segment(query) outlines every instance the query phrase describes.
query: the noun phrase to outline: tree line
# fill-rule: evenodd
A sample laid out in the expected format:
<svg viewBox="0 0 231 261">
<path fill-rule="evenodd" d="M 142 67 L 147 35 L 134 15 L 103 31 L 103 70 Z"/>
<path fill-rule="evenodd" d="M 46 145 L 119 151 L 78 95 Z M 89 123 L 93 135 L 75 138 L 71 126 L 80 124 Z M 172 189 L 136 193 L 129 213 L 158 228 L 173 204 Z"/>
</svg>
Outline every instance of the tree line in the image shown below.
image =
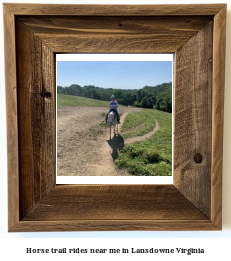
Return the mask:
<svg viewBox="0 0 231 261">
<path fill-rule="evenodd" d="M 77 84 L 73 84 L 68 87 L 57 86 L 57 93 L 62 94 L 78 96 L 83 97 L 105 101 L 109 101 L 112 94 L 115 95 L 116 99 L 118 103 L 126 106 L 130 105 L 131 106 L 147 108 L 152 108 L 168 112 L 172 112 L 172 82 L 171 82 L 153 86 L 146 86 L 141 89 L 137 89 L 131 90 L 121 89 L 105 88 L 97 87 L 93 85 L 87 85 L 82 87 Z"/>
</svg>

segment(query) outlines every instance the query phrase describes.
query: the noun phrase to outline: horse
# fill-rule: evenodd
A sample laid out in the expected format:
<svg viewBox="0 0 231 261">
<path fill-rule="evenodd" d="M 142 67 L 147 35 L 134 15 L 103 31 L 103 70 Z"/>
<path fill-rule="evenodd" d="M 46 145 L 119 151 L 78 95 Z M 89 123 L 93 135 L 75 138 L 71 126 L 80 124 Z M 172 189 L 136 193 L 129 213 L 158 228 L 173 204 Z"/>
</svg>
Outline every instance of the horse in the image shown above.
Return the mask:
<svg viewBox="0 0 231 261">
<path fill-rule="evenodd" d="M 115 131 L 117 126 L 117 132 L 118 134 L 118 129 L 117 116 L 115 111 L 113 110 L 109 112 L 108 115 L 108 121 L 109 131 L 110 141 L 111 139 L 111 130 L 113 125 L 114 131 L 114 137 L 115 135 Z"/>
</svg>

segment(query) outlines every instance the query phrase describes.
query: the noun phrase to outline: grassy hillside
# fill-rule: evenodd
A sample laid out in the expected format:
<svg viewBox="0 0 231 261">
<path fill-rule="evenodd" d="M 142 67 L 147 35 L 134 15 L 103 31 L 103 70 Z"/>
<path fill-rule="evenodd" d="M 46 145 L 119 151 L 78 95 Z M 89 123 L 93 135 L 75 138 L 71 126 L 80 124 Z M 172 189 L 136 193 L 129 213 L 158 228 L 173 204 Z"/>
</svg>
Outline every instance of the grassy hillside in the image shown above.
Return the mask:
<svg viewBox="0 0 231 261">
<path fill-rule="evenodd" d="M 88 98 L 76 96 L 60 94 L 57 94 L 57 107 L 66 106 L 71 106 L 75 107 L 76 106 L 93 107 L 109 107 L 109 102 L 101 101 Z"/>
<path fill-rule="evenodd" d="M 142 111 L 128 114 L 125 120 L 121 130 L 121 134 L 123 137 L 125 139 L 129 137 L 131 137 L 142 136 L 142 135 L 151 131 L 152 131 L 155 126 L 155 121 L 153 116 L 146 112 L 150 111 L 148 110 L 142 109 Z"/>
<path fill-rule="evenodd" d="M 140 89 L 123 89 L 103 88 L 92 85 L 86 85 L 83 87 L 77 84 L 73 84 L 68 87 L 57 86 L 57 93 L 62 94 L 84 97 L 90 98 L 98 100 L 107 101 L 112 94 L 116 95 L 116 99 L 120 105 L 128 106 L 127 105 L 138 107 L 147 108 L 154 108 L 163 111 L 172 112 L 172 83 L 170 82 L 168 83 L 163 83 L 159 85 L 155 86 L 146 86 Z"/>
<path fill-rule="evenodd" d="M 149 109 L 150 110 L 144 110 L 151 117 L 143 117 L 143 124 L 139 125 L 139 123 L 137 120 L 137 128 L 134 129 L 134 132 L 131 128 L 130 136 L 139 136 L 138 132 L 139 128 L 143 128 L 143 126 L 148 125 L 148 121 L 155 119 L 159 122 L 160 128 L 152 137 L 143 142 L 135 142 L 124 146 L 119 156 L 115 161 L 118 167 L 128 169 L 129 172 L 134 175 L 155 176 L 172 176 L 172 114 L 156 110 Z M 137 115 L 138 119 L 140 116 L 138 113 Z M 123 135 L 122 131 L 121 133 L 122 137 Z"/>
<path fill-rule="evenodd" d="M 158 110 L 152 109 L 142 109 L 142 111 L 128 114 L 122 127 L 121 135 L 125 141 L 125 145 L 120 152 L 119 157 L 113 162 L 120 168 L 126 168 L 132 175 L 157 176 L 172 176 L 172 114 Z M 108 109 L 109 102 L 106 102 L 82 97 L 69 95 L 57 94 L 57 107 L 66 106 L 77 106 L 100 107 L 107 107 Z M 160 128 L 152 137 L 143 142 L 136 142 L 126 145 L 126 138 L 140 136 L 151 131 L 155 126 L 155 119 L 159 122 Z M 106 129 L 108 125 L 102 124 Z"/>
</svg>

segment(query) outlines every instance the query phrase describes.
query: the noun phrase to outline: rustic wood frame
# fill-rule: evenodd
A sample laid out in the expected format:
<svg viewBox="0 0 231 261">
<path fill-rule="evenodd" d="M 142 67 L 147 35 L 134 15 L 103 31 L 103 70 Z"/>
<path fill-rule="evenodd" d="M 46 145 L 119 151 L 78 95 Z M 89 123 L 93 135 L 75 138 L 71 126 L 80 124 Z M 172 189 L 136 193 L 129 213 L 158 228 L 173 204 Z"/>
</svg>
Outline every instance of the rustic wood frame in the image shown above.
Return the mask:
<svg viewBox="0 0 231 261">
<path fill-rule="evenodd" d="M 81 5 L 3 4 L 4 12 L 4 27 L 7 113 L 8 171 L 8 228 L 11 232 L 34 231 L 78 231 L 101 230 L 222 230 L 221 208 L 223 115 L 225 52 L 226 4 L 192 5 Z M 175 74 L 174 185 L 55 185 L 55 54 L 61 52 L 110 53 L 175 53 Z"/>
</svg>

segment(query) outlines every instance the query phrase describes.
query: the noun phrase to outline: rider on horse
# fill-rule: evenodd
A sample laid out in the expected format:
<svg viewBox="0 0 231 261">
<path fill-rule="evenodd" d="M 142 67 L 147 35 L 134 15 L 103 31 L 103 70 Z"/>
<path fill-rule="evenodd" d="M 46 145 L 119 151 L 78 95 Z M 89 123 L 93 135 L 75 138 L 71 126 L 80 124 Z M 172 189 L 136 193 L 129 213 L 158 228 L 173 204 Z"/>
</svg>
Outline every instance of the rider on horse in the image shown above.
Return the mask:
<svg viewBox="0 0 231 261">
<path fill-rule="evenodd" d="M 110 108 L 106 114 L 105 117 L 105 124 L 107 121 L 108 117 L 108 113 L 112 111 L 116 111 L 115 112 L 117 116 L 117 121 L 119 125 L 120 123 L 120 115 L 117 109 L 118 105 L 118 103 L 115 99 L 115 97 L 113 94 L 111 97 L 111 100 L 109 104 L 109 108 Z"/>
</svg>

